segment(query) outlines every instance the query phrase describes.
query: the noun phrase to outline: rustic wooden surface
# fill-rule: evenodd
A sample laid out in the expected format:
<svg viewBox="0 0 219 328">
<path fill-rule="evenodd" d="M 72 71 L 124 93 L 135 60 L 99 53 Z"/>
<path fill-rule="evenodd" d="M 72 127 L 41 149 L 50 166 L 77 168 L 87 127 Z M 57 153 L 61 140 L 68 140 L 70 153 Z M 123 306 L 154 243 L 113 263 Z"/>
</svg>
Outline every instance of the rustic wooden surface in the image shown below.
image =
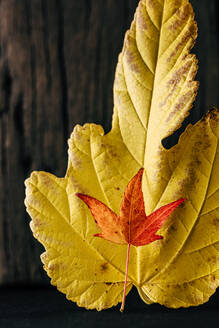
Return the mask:
<svg viewBox="0 0 219 328">
<path fill-rule="evenodd" d="M 0 284 L 17 284 L 48 283 L 39 258 L 42 248 L 32 236 L 28 225 L 29 219 L 24 208 L 24 180 L 34 170 L 47 170 L 59 176 L 64 176 L 67 163 L 67 139 L 75 124 L 89 122 L 101 123 L 107 132 L 110 128 L 112 111 L 112 90 L 115 67 L 119 51 L 121 50 L 124 34 L 132 19 L 138 0 L 0 0 L 0 198 Z M 200 69 L 198 75 L 201 84 L 195 107 L 189 120 L 194 122 L 213 105 L 218 106 L 219 59 L 218 46 L 218 0 L 191 0 L 195 10 L 199 28 L 198 44 L 193 48 L 200 61 Z M 175 135 L 169 143 L 170 144 L 176 141 Z"/>
</svg>

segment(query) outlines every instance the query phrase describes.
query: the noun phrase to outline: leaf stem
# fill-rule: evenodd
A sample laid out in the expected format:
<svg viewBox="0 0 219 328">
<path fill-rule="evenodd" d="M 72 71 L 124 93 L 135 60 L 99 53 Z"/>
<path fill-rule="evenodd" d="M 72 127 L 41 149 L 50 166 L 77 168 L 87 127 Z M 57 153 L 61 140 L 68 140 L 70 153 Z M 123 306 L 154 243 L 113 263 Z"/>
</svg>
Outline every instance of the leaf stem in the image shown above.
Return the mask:
<svg viewBox="0 0 219 328">
<path fill-rule="evenodd" d="M 127 253 L 126 269 L 125 278 L 124 289 L 122 302 L 120 310 L 120 312 L 123 312 L 124 310 L 125 302 L 126 292 L 127 284 L 128 270 L 129 262 L 130 248 L 131 244 L 128 244 Z"/>
</svg>

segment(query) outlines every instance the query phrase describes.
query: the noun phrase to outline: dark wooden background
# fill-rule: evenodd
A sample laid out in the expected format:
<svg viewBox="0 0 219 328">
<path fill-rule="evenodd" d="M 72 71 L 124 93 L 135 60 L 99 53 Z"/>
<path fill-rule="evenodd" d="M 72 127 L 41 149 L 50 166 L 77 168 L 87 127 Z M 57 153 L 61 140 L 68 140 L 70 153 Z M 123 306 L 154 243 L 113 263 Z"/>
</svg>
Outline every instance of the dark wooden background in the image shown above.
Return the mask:
<svg viewBox="0 0 219 328">
<path fill-rule="evenodd" d="M 138 0 L 0 0 L 0 284 L 47 284 L 48 280 L 43 270 L 39 257 L 43 250 L 37 241 L 33 238 L 28 225 L 29 219 L 24 207 L 24 181 L 30 174 L 32 170 L 47 170 L 61 177 L 65 174 L 67 162 L 67 139 L 76 123 L 94 122 L 102 124 L 107 132 L 110 128 L 113 105 L 112 88 L 117 57 L 122 47 L 124 32 L 130 25 Z M 194 52 L 198 55 L 200 67 L 198 77 L 201 83 L 195 107 L 188 121 L 194 122 L 213 105 L 218 106 L 219 59 L 218 44 L 218 0 L 191 0 L 195 10 L 199 28 L 199 37 Z M 169 143 L 169 145 L 176 141 L 176 135 Z"/>
</svg>

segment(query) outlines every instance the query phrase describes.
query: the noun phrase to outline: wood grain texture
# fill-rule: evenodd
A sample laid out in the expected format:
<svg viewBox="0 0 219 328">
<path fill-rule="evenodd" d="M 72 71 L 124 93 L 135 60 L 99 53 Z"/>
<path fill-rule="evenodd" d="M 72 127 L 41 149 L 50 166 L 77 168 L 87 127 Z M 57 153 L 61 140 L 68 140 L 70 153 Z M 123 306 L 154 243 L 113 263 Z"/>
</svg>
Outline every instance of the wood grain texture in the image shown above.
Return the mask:
<svg viewBox="0 0 219 328">
<path fill-rule="evenodd" d="M 59 176 L 64 176 L 67 163 L 67 140 L 75 124 L 89 122 L 101 123 L 106 131 L 110 129 L 113 104 L 112 92 L 114 73 L 118 55 L 121 50 L 125 31 L 130 25 L 138 0 L 0 0 L 0 152 L 0 284 L 27 283 L 48 283 L 39 258 L 42 248 L 33 238 L 28 225 L 29 219 L 24 208 L 24 181 L 34 169 L 49 171 Z M 200 66 L 198 77 L 201 83 L 196 103 L 191 115 L 186 121 L 194 122 L 211 107 L 219 105 L 218 83 L 219 78 L 218 23 L 217 19 L 218 0 L 191 0 L 199 27 L 199 37 L 194 50 L 198 57 Z M 176 133 L 169 141 L 169 145 L 177 141 Z"/>
</svg>

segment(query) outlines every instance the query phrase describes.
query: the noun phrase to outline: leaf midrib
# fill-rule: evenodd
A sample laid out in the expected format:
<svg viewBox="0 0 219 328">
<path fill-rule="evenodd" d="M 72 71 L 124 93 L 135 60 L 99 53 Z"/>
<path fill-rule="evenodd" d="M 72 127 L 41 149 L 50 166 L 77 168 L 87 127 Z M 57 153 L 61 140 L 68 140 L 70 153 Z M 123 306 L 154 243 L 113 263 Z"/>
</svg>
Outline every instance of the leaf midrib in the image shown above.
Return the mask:
<svg viewBox="0 0 219 328">
<path fill-rule="evenodd" d="M 166 0 L 164 0 L 163 6 L 162 19 L 161 18 L 160 32 L 158 44 L 157 55 L 156 62 L 156 66 L 154 72 L 154 77 L 152 89 L 152 94 L 150 104 L 150 108 L 148 118 L 148 126 L 149 126 L 150 119 L 151 113 L 151 109 L 153 101 L 155 89 L 155 83 L 159 57 L 161 42 L 162 30 L 164 19 L 165 6 Z M 146 171 L 145 159 L 146 161 L 146 155 L 145 157 L 146 152 L 147 138 L 148 132 L 148 128 L 149 127 L 147 127 L 145 135 L 144 149 L 144 153 L 143 166 L 145 169 Z M 140 277 L 141 269 L 139 263 L 139 261 L 137 261 L 137 276 L 138 284 L 140 284 Z M 141 248 L 137 247 L 137 259 L 141 258 L 140 257 L 140 249 Z M 145 10 L 147 10 L 146 8 L 145 6 Z M 137 41 L 136 44 L 137 46 Z M 139 52 L 139 49 L 138 50 Z"/>
<path fill-rule="evenodd" d="M 159 56 L 161 44 L 162 30 L 164 21 L 164 17 L 165 7 L 166 0 L 164 0 L 163 7 L 162 17 L 161 21 L 159 38 L 158 45 L 156 61 L 156 64 L 154 72 L 154 77 L 152 89 L 152 94 L 150 104 L 150 108 L 148 118 L 148 126 L 146 130 L 145 136 L 144 151 L 144 156 L 143 165 L 145 169 L 146 151 L 147 142 L 148 130 L 150 129 L 148 129 L 150 122 L 151 112 L 152 112 L 151 110 L 153 102 L 156 85 L 155 86 L 157 72 Z M 137 41 L 136 44 L 137 46 Z"/>
</svg>

